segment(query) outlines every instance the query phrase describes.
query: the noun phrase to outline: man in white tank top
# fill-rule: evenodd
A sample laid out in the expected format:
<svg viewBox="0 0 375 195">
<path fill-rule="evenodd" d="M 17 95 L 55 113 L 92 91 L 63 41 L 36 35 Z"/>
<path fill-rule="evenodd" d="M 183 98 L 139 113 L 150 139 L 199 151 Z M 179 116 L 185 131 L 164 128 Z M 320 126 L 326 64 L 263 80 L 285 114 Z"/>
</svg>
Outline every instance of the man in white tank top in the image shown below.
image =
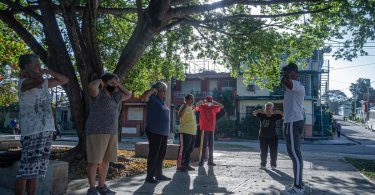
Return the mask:
<svg viewBox="0 0 375 195">
<path fill-rule="evenodd" d="M 283 103 L 284 115 L 284 130 L 283 132 L 287 147 L 288 154 L 292 160 L 293 164 L 294 180 L 294 184 L 288 189 L 282 192 L 282 194 L 304 194 L 304 189 L 302 181 L 303 163 L 300 147 L 300 139 L 304 125 L 304 114 L 303 107 L 305 92 L 305 88 L 300 81 L 297 80 L 298 69 L 297 65 L 293 63 L 289 63 L 287 66 L 283 67 L 283 77 L 281 83 L 285 86 L 285 90 Z"/>
</svg>

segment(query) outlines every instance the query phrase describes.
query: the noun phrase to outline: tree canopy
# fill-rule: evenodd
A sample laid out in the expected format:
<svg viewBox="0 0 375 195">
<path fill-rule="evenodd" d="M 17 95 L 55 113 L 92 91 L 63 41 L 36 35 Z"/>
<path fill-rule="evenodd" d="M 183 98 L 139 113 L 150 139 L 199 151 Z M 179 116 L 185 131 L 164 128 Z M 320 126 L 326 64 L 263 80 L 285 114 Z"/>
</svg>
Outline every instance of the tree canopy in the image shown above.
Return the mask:
<svg viewBox="0 0 375 195">
<path fill-rule="evenodd" d="M 355 83 L 351 83 L 350 87 L 349 88 L 350 92 L 352 93 L 353 97 L 356 97 L 357 101 L 364 100 L 366 100 L 367 94 L 368 93 L 372 94 L 373 92 L 374 94 L 375 90 L 371 87 L 371 80 L 367 78 L 359 78 Z"/>
<path fill-rule="evenodd" d="M 328 105 L 331 111 L 335 114 L 337 114 L 338 110 L 339 107 L 348 101 L 348 98 L 345 93 L 339 90 L 328 90 L 324 95 L 324 96 L 328 96 Z"/>
<path fill-rule="evenodd" d="M 25 49 L 22 44 L 26 44 L 28 49 L 39 55 L 46 66 L 67 76 L 70 81 L 64 88 L 68 96 L 80 141 L 84 139 L 84 124 L 89 111 L 89 102 L 88 83 L 99 76 L 105 71 L 111 71 L 119 75 L 125 86 L 131 90 L 139 93 L 148 87 L 150 82 L 161 79 L 169 80 L 172 76 L 183 80 L 186 60 L 203 57 L 221 61 L 230 69 L 233 76 L 243 74 L 245 82 L 255 81 L 259 86 L 271 88 L 279 84 L 280 66 L 282 61 L 296 61 L 301 67 L 316 49 L 330 50 L 325 41 L 339 41 L 344 45 L 334 54 L 338 58 L 351 59 L 360 55 L 366 55 L 362 45 L 368 40 L 374 40 L 374 14 L 375 0 L 216 0 L 139 0 L 131 1 L 109 0 L 88 0 L 84 1 L 68 0 L 40 0 L 36 1 L 16 0 L 0 0 L 0 31 L 11 29 L 10 33 L 0 34 L 13 42 L 12 48 Z M 5 48 L 8 57 L 0 56 L 11 64 L 18 55 L 26 51 L 11 52 Z M 0 47 L 4 47 L 2 37 Z M 79 144 L 84 147 L 84 141 Z"/>
</svg>

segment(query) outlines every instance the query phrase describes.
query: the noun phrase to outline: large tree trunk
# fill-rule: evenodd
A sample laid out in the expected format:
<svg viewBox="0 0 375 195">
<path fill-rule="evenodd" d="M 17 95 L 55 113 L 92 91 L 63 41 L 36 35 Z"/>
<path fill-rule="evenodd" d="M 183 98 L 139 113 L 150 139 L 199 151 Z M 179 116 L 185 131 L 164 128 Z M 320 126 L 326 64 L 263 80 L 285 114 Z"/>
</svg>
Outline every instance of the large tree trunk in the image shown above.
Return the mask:
<svg viewBox="0 0 375 195">
<path fill-rule="evenodd" d="M 77 78 L 69 55 L 57 23 L 55 16 L 55 10 L 53 5 L 51 1 L 46 1 L 44 0 L 39 2 L 41 10 L 43 21 L 43 29 L 48 47 L 47 54 L 47 61 L 46 63 L 48 67 L 66 76 L 70 79 L 69 83 L 64 86 L 64 88 L 68 96 L 70 104 L 71 112 L 75 122 L 78 136 L 79 136 L 79 142 L 74 151 L 76 151 L 79 153 L 74 155 L 76 158 L 80 158 L 86 154 L 80 152 L 81 150 L 85 151 L 84 129 L 85 119 L 85 111 L 84 104 L 82 96 L 82 92 Z"/>
<path fill-rule="evenodd" d="M 103 71 L 103 67 L 100 56 L 96 35 L 96 25 L 98 5 L 98 0 L 88 0 L 82 16 L 78 16 L 78 12 L 75 8 L 79 5 L 77 1 L 61 1 L 61 11 L 67 30 L 70 42 L 73 50 L 75 63 L 80 77 L 78 81 L 78 79 L 66 46 L 56 18 L 56 8 L 51 0 L 38 0 L 41 16 L 40 22 L 43 26 L 47 51 L 33 37 L 13 16 L 0 13 L 0 18 L 15 30 L 20 37 L 29 45 L 34 52 L 40 56 L 42 60 L 49 68 L 66 76 L 70 79 L 69 83 L 63 86 L 68 96 L 72 115 L 76 128 L 79 139 L 78 145 L 71 151 L 70 160 L 75 159 L 82 159 L 86 155 L 85 122 L 89 113 L 90 98 L 88 87 L 89 83 L 94 79 L 99 78 Z M 126 78 L 127 74 L 131 69 L 139 60 L 148 46 L 149 46 L 156 34 L 158 34 L 163 25 L 162 16 L 167 10 L 166 3 L 161 1 L 152 0 L 148 9 L 144 11 L 140 10 L 137 25 L 130 39 L 122 52 L 115 71 L 122 80 Z M 82 17 L 82 22 L 78 23 L 78 17 Z M 121 119 L 119 125 L 121 130 Z"/>
</svg>

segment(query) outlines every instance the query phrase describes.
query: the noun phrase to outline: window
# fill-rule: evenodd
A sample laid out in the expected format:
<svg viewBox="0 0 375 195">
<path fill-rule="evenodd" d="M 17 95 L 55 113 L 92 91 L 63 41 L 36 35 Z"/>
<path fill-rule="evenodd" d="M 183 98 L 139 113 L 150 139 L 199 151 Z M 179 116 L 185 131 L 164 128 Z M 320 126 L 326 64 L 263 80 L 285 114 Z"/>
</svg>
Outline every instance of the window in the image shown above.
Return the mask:
<svg viewBox="0 0 375 195">
<path fill-rule="evenodd" d="M 232 90 L 235 85 L 235 84 L 234 80 L 221 80 L 220 82 L 222 90 Z"/>
<path fill-rule="evenodd" d="M 186 93 L 190 93 L 199 91 L 200 93 L 201 89 L 201 81 L 199 80 L 191 80 L 189 81 L 185 81 L 181 83 L 181 91 Z"/>
<path fill-rule="evenodd" d="M 128 108 L 127 119 L 130 120 L 143 120 L 143 107 L 130 107 Z"/>
<path fill-rule="evenodd" d="M 255 85 L 253 84 L 249 85 L 248 84 L 247 90 L 251 92 L 255 92 Z"/>
</svg>

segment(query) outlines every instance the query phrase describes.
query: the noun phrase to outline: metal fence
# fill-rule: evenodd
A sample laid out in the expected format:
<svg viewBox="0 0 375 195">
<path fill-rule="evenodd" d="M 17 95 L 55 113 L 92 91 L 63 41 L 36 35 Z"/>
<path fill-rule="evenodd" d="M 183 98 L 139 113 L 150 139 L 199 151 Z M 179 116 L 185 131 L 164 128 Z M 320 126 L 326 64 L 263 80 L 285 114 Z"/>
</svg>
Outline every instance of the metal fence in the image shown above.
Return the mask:
<svg viewBox="0 0 375 195">
<path fill-rule="evenodd" d="M 259 132 L 260 125 L 258 119 L 249 113 L 239 113 L 236 120 L 222 118 L 217 121 L 217 126 L 216 137 L 227 137 L 249 139 L 257 139 Z M 331 125 L 331 117 L 330 113 L 325 112 L 321 112 L 318 110 L 313 113 L 314 114 L 309 114 L 305 115 L 305 119 L 309 120 L 308 124 L 312 129 L 312 137 L 328 137 L 332 136 Z M 276 131 L 281 139 L 282 138 L 283 126 L 283 120 L 278 120 L 276 123 Z"/>
</svg>

